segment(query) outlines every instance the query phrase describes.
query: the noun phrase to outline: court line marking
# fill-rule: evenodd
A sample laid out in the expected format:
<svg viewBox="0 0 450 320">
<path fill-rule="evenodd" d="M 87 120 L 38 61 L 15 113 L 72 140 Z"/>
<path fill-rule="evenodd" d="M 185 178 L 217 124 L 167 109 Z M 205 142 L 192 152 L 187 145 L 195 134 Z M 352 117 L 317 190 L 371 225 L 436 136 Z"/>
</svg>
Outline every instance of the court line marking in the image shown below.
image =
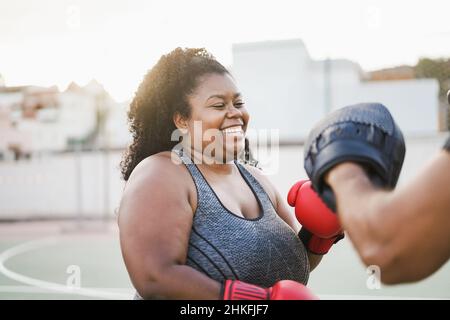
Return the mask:
<svg viewBox="0 0 450 320">
<path fill-rule="evenodd" d="M 362 295 L 324 295 L 318 294 L 319 298 L 322 300 L 449 300 L 445 298 L 423 297 L 414 297 L 394 296 L 386 296 L 378 295 L 380 296 Z"/>
<path fill-rule="evenodd" d="M 97 298 L 121 300 L 128 300 L 133 297 L 134 291 L 123 288 L 79 288 L 66 286 L 61 284 L 37 279 L 17 273 L 9 269 L 4 265 L 6 261 L 20 254 L 46 246 L 56 245 L 62 239 L 54 237 L 47 238 L 29 241 L 10 248 L 4 251 L 0 255 L 0 273 L 13 280 L 26 284 L 27 286 L 0 286 L 0 292 L 40 293 L 49 293 L 49 291 L 53 291 L 64 294 L 74 294 Z M 324 295 L 318 294 L 319 298 L 323 300 L 414 300 L 447 300 L 444 298 L 409 297 L 393 296 L 379 296 L 357 295 Z"/>
<path fill-rule="evenodd" d="M 19 285 L 0 285 L 0 292 L 23 293 L 56 293 L 52 291 L 54 290 L 44 288 L 40 288 L 26 285 L 21 286 Z M 96 290 L 112 292 L 128 294 L 129 294 L 131 298 L 134 294 L 134 290 L 132 289 L 120 288 L 103 288 L 87 287 L 92 290 Z M 55 292 L 58 294 L 66 294 L 66 292 L 62 293 L 63 292 Z M 69 293 L 68 291 L 67 294 Z"/>
<path fill-rule="evenodd" d="M 46 290 L 56 291 L 60 293 L 71 294 L 75 294 L 89 297 L 98 298 L 119 300 L 127 300 L 132 298 L 132 294 L 128 294 L 117 292 L 111 292 L 103 290 L 99 290 L 96 288 L 71 287 L 61 284 L 37 279 L 20 274 L 9 269 L 5 266 L 5 262 L 13 257 L 23 253 L 47 246 L 56 245 L 62 239 L 55 237 L 47 238 L 29 241 L 10 248 L 4 251 L 0 255 L 0 273 L 13 280 L 34 287 Z"/>
</svg>

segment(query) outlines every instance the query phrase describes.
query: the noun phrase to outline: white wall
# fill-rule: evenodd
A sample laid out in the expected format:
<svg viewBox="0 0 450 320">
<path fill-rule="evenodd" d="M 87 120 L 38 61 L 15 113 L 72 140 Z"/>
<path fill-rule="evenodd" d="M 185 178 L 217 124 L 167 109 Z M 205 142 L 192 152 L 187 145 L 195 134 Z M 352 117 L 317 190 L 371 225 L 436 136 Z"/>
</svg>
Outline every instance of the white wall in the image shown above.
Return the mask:
<svg viewBox="0 0 450 320">
<path fill-rule="evenodd" d="M 8 106 L 14 104 L 20 104 L 23 100 L 24 95 L 23 92 L 2 92 L 4 93 L 0 93 L 0 105 L 4 106 Z"/>
<path fill-rule="evenodd" d="M 411 80 L 366 82 L 361 80 L 363 72 L 357 63 L 345 59 L 322 61 L 312 61 L 304 45 L 300 40 L 278 41 L 242 44 L 233 45 L 233 72 L 239 89 L 243 93 L 251 118 L 249 127 L 257 129 L 270 129 L 275 128 L 280 130 L 280 141 L 295 141 L 304 139 L 316 122 L 330 110 L 361 102 L 381 102 L 389 108 L 405 135 L 426 135 L 435 134 L 438 130 L 438 82 L 433 79 L 418 79 Z M 326 68 L 327 63 L 329 72 Z"/>
<path fill-rule="evenodd" d="M 59 98 L 61 106 L 60 118 L 58 122 L 61 132 L 63 132 L 66 137 L 80 138 L 85 136 L 88 132 L 94 128 L 96 123 L 96 102 L 94 96 L 69 92 L 60 93 Z"/>
<path fill-rule="evenodd" d="M 438 129 L 438 94 L 439 86 L 437 81 L 433 79 L 419 79 L 417 80 L 387 81 L 363 82 L 353 88 L 344 88 L 341 90 L 334 90 L 332 101 L 333 108 L 338 108 L 347 105 L 362 102 L 382 102 L 391 112 L 396 121 L 405 135 L 428 135 L 436 133 Z"/>
<path fill-rule="evenodd" d="M 233 74 L 237 80 L 237 84 L 242 93 L 251 116 L 250 127 L 256 129 L 280 129 L 280 139 L 297 139 L 305 135 L 309 128 L 307 124 L 317 121 L 322 114 L 321 106 L 311 101 L 314 97 L 309 94 L 315 88 L 309 76 L 311 66 L 308 54 L 301 40 L 279 42 L 265 42 L 253 44 L 238 44 L 233 46 Z"/>
<path fill-rule="evenodd" d="M 128 130 L 127 115 L 128 107 L 128 103 L 118 103 L 110 107 L 106 124 L 106 135 L 108 140 L 107 143 L 109 147 L 116 148 L 121 148 L 127 146 L 132 140 L 132 135 Z"/>
<path fill-rule="evenodd" d="M 66 136 L 63 131 L 61 131 L 59 123 L 42 123 L 37 121 L 33 119 L 24 119 L 19 122 L 18 130 L 29 138 L 29 147 L 25 150 L 34 152 L 41 151 L 46 151 L 61 150 L 65 149 L 66 145 Z"/>
<path fill-rule="evenodd" d="M 1 137 L 0 148 L 4 148 L 9 140 L 14 141 L 21 139 L 20 144 L 28 151 L 64 150 L 67 145 L 67 139 L 76 137 L 79 138 L 86 136 L 96 126 L 96 101 L 94 96 L 88 94 L 84 94 L 69 92 L 58 93 L 59 107 L 38 111 L 36 119 L 23 119 L 21 110 L 15 110 L 10 112 L 10 116 L 17 122 L 17 129 L 9 130 L 9 134 L 6 138 L 6 133 Z M 13 93 L 4 93 L 0 94 L 0 105 L 9 107 L 14 104 L 21 104 L 24 97 L 23 91 Z"/>
</svg>

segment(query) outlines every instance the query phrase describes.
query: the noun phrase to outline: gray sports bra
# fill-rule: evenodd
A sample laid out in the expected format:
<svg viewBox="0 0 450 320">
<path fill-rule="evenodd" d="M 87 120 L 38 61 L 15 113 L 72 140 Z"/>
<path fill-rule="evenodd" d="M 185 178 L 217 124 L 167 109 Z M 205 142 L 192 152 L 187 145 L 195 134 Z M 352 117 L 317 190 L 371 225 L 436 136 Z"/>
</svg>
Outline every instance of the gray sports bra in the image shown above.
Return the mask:
<svg viewBox="0 0 450 320">
<path fill-rule="evenodd" d="M 189 244 L 186 264 L 220 282 L 226 279 L 236 279 L 264 287 L 269 287 L 279 280 L 290 279 L 306 284 L 309 276 L 309 263 L 305 247 L 291 227 L 278 216 L 269 197 L 260 184 L 244 166 L 238 162 L 235 163 L 241 175 L 253 192 L 259 204 L 261 213 L 257 219 L 246 219 L 238 216 L 228 210 L 222 203 L 195 164 L 179 152 L 180 157 L 191 174 L 197 189 L 197 207 L 194 217 Z"/>
<path fill-rule="evenodd" d="M 194 217 L 190 237 L 186 264 L 213 279 L 221 282 L 227 279 L 235 279 L 264 287 L 271 287 L 276 281 L 290 279 L 306 285 L 309 277 L 309 263 L 305 247 L 291 227 L 278 216 L 269 197 L 260 184 L 243 165 L 234 161 L 241 175 L 253 192 L 259 204 L 261 215 L 255 219 L 246 219 L 236 215 L 228 210 L 222 203 L 195 164 L 180 151 L 176 151 L 191 175 L 197 190 L 197 207 Z M 135 299 L 140 299 L 140 295 L 136 294 Z"/>
</svg>

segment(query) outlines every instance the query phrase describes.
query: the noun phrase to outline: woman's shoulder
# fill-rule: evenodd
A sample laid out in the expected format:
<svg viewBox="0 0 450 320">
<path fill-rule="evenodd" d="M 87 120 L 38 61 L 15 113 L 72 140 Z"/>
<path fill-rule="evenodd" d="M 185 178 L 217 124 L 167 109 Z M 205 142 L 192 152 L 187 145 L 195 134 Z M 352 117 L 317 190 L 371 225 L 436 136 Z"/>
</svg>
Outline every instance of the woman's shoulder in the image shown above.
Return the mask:
<svg viewBox="0 0 450 320">
<path fill-rule="evenodd" d="M 174 154 L 170 151 L 163 151 L 149 156 L 143 159 L 137 166 L 145 166 L 151 164 L 161 164 L 166 163 L 164 164 L 169 164 L 169 160 L 173 159 L 172 158 L 172 154 Z"/>
<path fill-rule="evenodd" d="M 267 182 L 268 183 L 270 183 L 269 179 L 266 176 L 262 168 L 256 167 L 256 166 L 241 162 L 241 165 L 248 171 L 256 178 L 259 180 L 261 179 Z"/>
<path fill-rule="evenodd" d="M 131 196 L 132 198 L 137 197 L 141 194 L 152 195 L 159 195 L 164 192 L 165 201 L 169 201 L 170 197 L 174 197 L 179 200 L 186 199 L 189 203 L 193 212 L 195 212 L 197 205 L 197 195 L 195 186 L 189 173 L 185 166 L 177 155 L 169 151 L 165 151 L 150 156 L 141 161 L 134 169 L 129 178 L 125 186 L 124 193 L 124 197 Z M 150 196 L 145 197 L 148 201 Z"/>
<path fill-rule="evenodd" d="M 263 175 L 263 173 L 262 169 L 253 165 L 247 164 L 249 163 L 239 162 L 244 168 L 255 176 L 255 175 L 258 176 Z"/>
<path fill-rule="evenodd" d="M 170 151 L 163 151 L 158 153 L 154 154 L 143 159 L 135 168 L 132 173 L 132 175 L 137 173 L 141 173 L 149 170 L 153 171 L 154 170 L 166 170 L 171 171 L 176 170 L 180 168 L 179 164 L 181 162 L 176 154 Z"/>
<path fill-rule="evenodd" d="M 127 185 L 141 185 L 152 186 L 155 184 L 161 184 L 166 185 L 176 181 L 179 182 L 185 178 L 189 178 L 184 171 L 185 171 L 184 166 L 176 155 L 169 151 L 164 151 L 150 156 L 142 160 L 133 170 L 127 182 Z"/>
</svg>

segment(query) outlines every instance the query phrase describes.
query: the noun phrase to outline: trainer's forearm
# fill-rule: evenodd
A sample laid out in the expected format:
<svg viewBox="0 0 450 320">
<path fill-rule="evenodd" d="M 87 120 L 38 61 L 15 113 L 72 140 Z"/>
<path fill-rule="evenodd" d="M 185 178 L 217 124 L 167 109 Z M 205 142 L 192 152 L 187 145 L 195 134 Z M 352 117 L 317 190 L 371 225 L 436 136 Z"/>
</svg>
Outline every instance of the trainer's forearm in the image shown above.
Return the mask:
<svg viewBox="0 0 450 320">
<path fill-rule="evenodd" d="M 341 224 L 348 234 L 358 253 L 366 265 L 378 265 L 381 269 L 382 282 L 390 284 L 417 281 L 431 274 L 447 261 L 449 254 L 448 228 L 450 221 L 448 213 L 450 208 L 448 183 L 450 178 L 446 173 L 450 172 L 449 154 L 442 152 L 430 161 L 411 182 L 393 191 L 379 190 L 372 185 L 360 167 L 354 164 L 344 163 L 332 169 L 326 177 L 327 183 L 333 188 L 337 201 L 337 210 Z M 428 192 L 432 189 L 432 195 Z"/>
<path fill-rule="evenodd" d="M 143 285 L 140 294 L 145 299 L 147 298 L 152 299 L 156 298 L 161 299 L 181 299 L 204 300 L 216 300 L 221 298 L 220 296 L 221 284 L 192 268 L 185 265 L 174 265 L 168 268 L 167 268 L 153 281 L 149 281 Z"/>
<path fill-rule="evenodd" d="M 390 192 L 378 189 L 373 185 L 361 167 L 352 163 L 343 163 L 332 169 L 329 174 L 325 177 L 327 183 L 331 186 L 336 197 L 337 206 L 337 210 L 342 227 L 346 232 L 363 260 L 367 264 L 380 264 L 382 257 L 378 254 L 384 251 L 383 247 L 388 241 L 395 231 L 392 224 L 387 223 L 388 215 L 383 208 L 387 206 L 390 198 Z"/>
</svg>

